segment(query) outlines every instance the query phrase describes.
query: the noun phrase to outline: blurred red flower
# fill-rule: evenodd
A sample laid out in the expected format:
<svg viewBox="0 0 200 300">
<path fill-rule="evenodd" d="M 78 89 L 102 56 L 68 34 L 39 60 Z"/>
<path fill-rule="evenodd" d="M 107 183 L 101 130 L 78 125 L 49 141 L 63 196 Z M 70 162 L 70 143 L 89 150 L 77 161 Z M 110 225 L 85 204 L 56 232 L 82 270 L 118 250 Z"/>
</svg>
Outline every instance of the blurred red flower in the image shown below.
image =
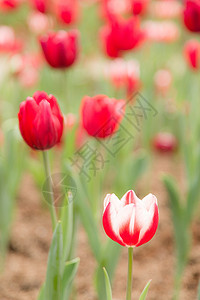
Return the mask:
<svg viewBox="0 0 200 300">
<path fill-rule="evenodd" d="M 144 15 L 146 12 L 149 4 L 149 0 L 131 0 L 131 4 L 133 13 L 135 15 Z"/>
<path fill-rule="evenodd" d="M 200 42 L 194 39 L 187 42 L 184 47 L 184 55 L 189 66 L 191 68 L 194 70 L 198 70 L 200 67 Z"/>
<path fill-rule="evenodd" d="M 79 14 L 79 5 L 78 0 L 55 0 L 54 3 L 54 7 L 55 13 L 58 19 L 62 22 L 66 24 L 72 24 L 76 22 L 78 18 Z"/>
<path fill-rule="evenodd" d="M 161 132 L 157 134 L 156 135 L 153 140 L 153 145 L 154 149 L 160 152 L 167 152 L 171 153 L 175 151 L 177 147 L 177 140 L 175 136 L 171 133 L 167 132 Z"/>
<path fill-rule="evenodd" d="M 109 24 L 102 28 L 101 32 L 100 33 L 104 48 L 105 51 L 108 56 L 114 58 L 120 56 L 123 52 L 124 51 L 131 50 L 140 45 L 141 43 L 144 39 L 144 33 L 140 28 L 140 22 L 138 18 L 137 17 L 133 17 L 128 19 L 118 18 L 115 17 L 110 20 Z"/>
<path fill-rule="evenodd" d="M 94 97 L 85 96 L 82 100 L 80 112 L 81 116 L 82 124 L 84 128 L 90 136 L 101 138 L 105 138 L 115 133 L 119 127 L 121 120 L 123 119 L 125 107 L 125 100 L 117 100 L 113 98 L 110 98 L 104 95 L 98 95 Z"/>
<path fill-rule="evenodd" d="M 185 25 L 188 29 L 189 30 L 193 32 L 200 32 L 200 0 L 186 0 L 185 3 L 185 7 L 183 13 L 184 23 Z"/>
<path fill-rule="evenodd" d="M 46 13 L 48 11 L 49 5 L 49 0 L 29 0 L 34 8 L 35 9 L 42 13 Z"/>
<path fill-rule="evenodd" d="M 0 0 L 0 11 L 4 11 L 4 12 L 16 9 L 19 6 L 21 1 L 19 0 Z"/>
<path fill-rule="evenodd" d="M 33 149 L 38 150 L 46 150 L 51 148 L 55 145 L 60 142 L 62 136 L 63 130 L 63 117 L 56 99 L 53 95 L 48 95 L 44 92 L 38 91 L 34 93 L 33 97 L 28 97 L 25 102 L 24 100 L 20 105 L 18 116 L 19 122 L 19 126 L 21 134 L 26 143 Z"/>
<path fill-rule="evenodd" d="M 158 226 L 159 216 L 157 201 L 157 199 L 153 194 L 149 194 L 141 200 L 137 197 L 133 190 L 129 190 L 123 197 L 120 201 L 115 194 L 107 194 L 104 200 L 103 225 L 105 232 L 109 238 L 123 246 L 130 247 L 137 247 L 142 245 L 148 242 L 152 239 L 156 232 Z"/>
<path fill-rule="evenodd" d="M 67 32 L 63 30 L 61 30 L 57 32 L 52 32 L 48 33 L 40 38 L 40 43 L 46 60 L 51 67 L 56 68 L 65 68 L 69 67 L 76 61 L 78 53 L 78 40 L 79 32 L 76 30 L 72 30 Z"/>
</svg>

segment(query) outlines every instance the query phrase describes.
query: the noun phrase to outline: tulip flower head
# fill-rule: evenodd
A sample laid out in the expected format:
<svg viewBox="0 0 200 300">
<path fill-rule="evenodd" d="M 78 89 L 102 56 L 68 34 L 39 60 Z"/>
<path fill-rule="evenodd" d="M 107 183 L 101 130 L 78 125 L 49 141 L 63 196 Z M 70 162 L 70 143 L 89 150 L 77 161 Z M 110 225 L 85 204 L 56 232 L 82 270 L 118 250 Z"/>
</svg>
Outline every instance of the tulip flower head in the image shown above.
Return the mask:
<svg viewBox="0 0 200 300">
<path fill-rule="evenodd" d="M 137 17 L 133 17 L 127 20 L 126 20 L 122 18 L 112 18 L 107 26 L 103 27 L 100 33 L 100 34 L 105 52 L 109 57 L 114 58 L 121 56 L 124 50 L 125 51 L 131 50 L 135 48 L 140 45 L 143 40 L 144 42 L 144 34 L 142 30 L 140 28 L 140 23 L 138 18 Z"/>
<path fill-rule="evenodd" d="M 175 136 L 171 133 L 167 132 L 161 132 L 157 134 L 156 135 L 153 140 L 153 145 L 154 149 L 158 151 L 159 152 L 164 153 L 172 153 L 176 150 L 177 146 L 177 140 Z"/>
<path fill-rule="evenodd" d="M 109 194 L 105 197 L 104 201 L 103 224 L 104 229 L 107 235 L 114 241 L 118 243 L 123 246 L 130 247 L 137 247 L 142 245 L 146 243 L 152 239 L 156 232 L 158 225 L 159 217 L 157 201 L 156 196 L 149 194 L 141 200 L 137 197 L 133 190 L 129 190 L 123 197 L 120 201 L 115 194 Z"/>
<path fill-rule="evenodd" d="M 146 12 L 149 4 L 149 0 L 132 0 L 132 10 L 134 15 L 144 15 Z"/>
<path fill-rule="evenodd" d="M 40 43 L 46 60 L 52 68 L 67 68 L 71 66 L 75 61 L 77 57 L 78 51 L 78 31 L 76 30 L 72 30 L 67 32 L 63 30 L 61 30 L 57 32 L 51 32 L 45 35 L 40 38 Z"/>
<path fill-rule="evenodd" d="M 50 1 L 46 0 L 29 0 L 31 1 L 34 8 L 35 9 L 40 12 L 42 13 L 46 13 L 48 9 L 48 2 Z"/>
<path fill-rule="evenodd" d="M 185 3 L 185 7 L 183 13 L 183 15 L 184 23 L 188 30 L 192 32 L 200 32 L 200 0 L 186 0 Z"/>
<path fill-rule="evenodd" d="M 194 39 L 187 42 L 184 47 L 184 54 L 187 62 L 191 69 L 196 70 L 198 70 L 200 66 L 200 44 L 198 40 L 197 40 Z"/>
<path fill-rule="evenodd" d="M 79 15 L 79 7 L 78 0 L 55 0 L 55 1 L 54 5 L 57 18 L 63 23 L 66 24 L 72 24 L 76 22 Z"/>
<path fill-rule="evenodd" d="M 119 125 L 124 116 L 125 104 L 125 100 L 117 100 L 113 98 L 109 98 L 104 95 L 98 95 L 94 97 L 87 96 L 83 98 L 80 112 L 81 114 L 82 125 L 89 135 L 94 137 L 101 138 L 105 138 L 115 133 L 119 127 Z"/>
<path fill-rule="evenodd" d="M 48 95 L 44 92 L 38 91 L 34 93 L 33 97 L 28 97 L 25 102 L 24 100 L 20 105 L 18 116 L 19 122 L 19 126 L 21 134 L 26 143 L 33 149 L 38 150 L 46 150 L 51 148 L 58 143 L 59 143 L 62 136 L 63 130 L 63 117 L 56 99 L 53 95 Z"/>
</svg>

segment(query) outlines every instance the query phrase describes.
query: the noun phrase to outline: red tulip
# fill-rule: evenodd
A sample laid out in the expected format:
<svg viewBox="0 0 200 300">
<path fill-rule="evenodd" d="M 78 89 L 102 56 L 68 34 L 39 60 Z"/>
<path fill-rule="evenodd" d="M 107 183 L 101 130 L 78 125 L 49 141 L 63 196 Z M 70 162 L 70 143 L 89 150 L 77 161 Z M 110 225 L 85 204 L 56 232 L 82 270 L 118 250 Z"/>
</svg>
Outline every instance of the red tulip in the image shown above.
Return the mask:
<svg viewBox="0 0 200 300">
<path fill-rule="evenodd" d="M 132 0 L 132 10 L 134 15 L 142 15 L 146 13 L 149 2 L 149 0 Z"/>
<path fill-rule="evenodd" d="M 72 24 L 76 22 L 78 17 L 79 12 L 79 8 L 78 1 L 76 0 L 55 0 L 55 5 L 54 3 L 55 11 L 57 16 L 60 21 L 66 24 Z"/>
<path fill-rule="evenodd" d="M 196 39 L 195 41 L 194 39 L 189 41 L 185 44 L 184 51 L 185 57 L 190 67 L 194 70 L 198 70 L 200 66 L 200 44 Z"/>
<path fill-rule="evenodd" d="M 67 32 L 62 30 L 61 30 L 57 32 L 52 32 L 45 35 L 40 38 L 40 43 L 45 57 L 50 66 L 54 68 L 66 68 L 72 65 L 75 61 L 77 57 L 78 47 L 78 31 L 76 30 L 72 30 Z"/>
<path fill-rule="evenodd" d="M 131 190 L 124 195 L 120 201 L 115 194 L 109 194 L 105 197 L 104 202 L 103 225 L 105 231 L 108 236 L 114 241 L 118 243 L 123 246 L 130 247 L 137 247 L 142 245 L 146 243 L 152 239 L 156 232 L 158 225 L 159 216 L 158 209 L 157 200 L 155 196 L 151 194 L 149 194 L 141 200 L 137 197 L 135 193 Z"/>
<path fill-rule="evenodd" d="M 42 13 L 46 13 L 48 9 L 48 0 L 31 0 L 33 7 L 37 10 Z"/>
<path fill-rule="evenodd" d="M 28 98 L 20 104 L 20 109 L 18 114 L 19 124 L 20 131 L 25 142 L 32 148 L 36 150 L 44 150 L 52 148 L 55 145 L 60 142 L 62 136 L 63 130 L 63 117 L 56 99 L 53 95 L 48 95 L 44 92 L 37 91 L 33 96 Z"/>
<path fill-rule="evenodd" d="M 139 19 L 137 17 L 133 17 L 127 20 L 120 18 L 112 18 L 110 21 L 109 25 L 105 26 L 101 31 L 101 36 L 103 44 L 106 54 L 110 57 L 117 57 L 121 55 L 123 51 L 131 50 L 140 45 L 141 43 L 144 39 L 144 34 L 142 31 L 141 32 Z"/>
<path fill-rule="evenodd" d="M 81 114 L 82 124 L 84 128 L 90 136 L 101 138 L 105 138 L 115 133 L 117 130 L 122 119 L 124 114 L 125 104 L 125 100 L 117 100 L 113 98 L 109 98 L 104 95 L 98 95 L 94 97 L 87 96 L 83 98 L 81 108 Z"/>
<path fill-rule="evenodd" d="M 177 147 L 177 142 L 176 138 L 173 134 L 166 132 L 161 132 L 163 133 L 159 133 L 154 137 L 153 141 L 153 145 L 156 150 L 160 152 L 170 152 L 168 153 L 174 152 Z"/>
<path fill-rule="evenodd" d="M 16 9 L 19 6 L 20 2 L 19 0 L 0 0 L 0 11 L 8 11 Z"/>
<path fill-rule="evenodd" d="M 200 0 L 186 0 L 185 2 L 185 6 L 183 14 L 184 22 L 189 31 L 194 32 L 200 32 Z"/>
</svg>

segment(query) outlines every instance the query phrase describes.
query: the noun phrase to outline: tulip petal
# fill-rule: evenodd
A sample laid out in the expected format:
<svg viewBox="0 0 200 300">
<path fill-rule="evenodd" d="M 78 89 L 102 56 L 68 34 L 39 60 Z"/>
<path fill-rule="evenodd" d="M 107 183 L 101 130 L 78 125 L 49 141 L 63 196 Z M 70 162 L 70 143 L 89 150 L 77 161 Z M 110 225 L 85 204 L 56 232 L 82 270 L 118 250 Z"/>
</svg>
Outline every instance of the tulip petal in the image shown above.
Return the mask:
<svg viewBox="0 0 200 300">
<path fill-rule="evenodd" d="M 156 203 L 153 203 L 151 207 L 149 212 L 148 213 L 149 216 L 148 217 L 144 226 L 143 227 L 140 232 L 139 241 L 137 245 L 135 246 L 137 247 L 145 243 L 146 243 L 154 237 L 152 236 L 154 236 L 158 226 L 159 215 L 158 214 L 158 207 Z"/>
<path fill-rule="evenodd" d="M 142 202 L 145 206 L 148 211 L 149 211 L 152 205 L 152 204 L 156 203 L 157 205 L 157 199 L 154 195 L 150 193 L 151 194 L 149 194 L 142 199 Z"/>
<path fill-rule="evenodd" d="M 112 240 L 118 243 L 123 246 L 125 246 L 119 234 L 119 230 L 118 223 L 117 213 L 115 209 L 115 206 L 110 202 L 109 202 L 103 214 L 103 226 L 106 233 Z"/>
</svg>

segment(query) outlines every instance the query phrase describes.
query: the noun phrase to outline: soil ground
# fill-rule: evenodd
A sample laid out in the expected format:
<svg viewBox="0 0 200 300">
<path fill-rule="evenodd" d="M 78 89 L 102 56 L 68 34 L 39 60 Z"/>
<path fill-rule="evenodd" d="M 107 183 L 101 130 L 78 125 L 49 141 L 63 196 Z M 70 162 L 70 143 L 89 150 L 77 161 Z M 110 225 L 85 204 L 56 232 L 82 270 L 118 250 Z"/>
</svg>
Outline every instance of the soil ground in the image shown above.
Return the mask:
<svg viewBox="0 0 200 300">
<path fill-rule="evenodd" d="M 46 267 L 48 251 L 50 245 L 52 233 L 49 212 L 42 207 L 40 193 L 29 175 L 23 178 L 18 198 L 17 206 L 10 245 L 5 265 L 5 270 L 0 280 L 0 300 L 36 300 L 39 289 L 45 278 Z M 137 193 L 144 195 L 142 188 L 148 182 L 148 193 L 150 191 L 157 196 L 159 202 L 160 220 L 158 231 L 156 235 L 151 242 L 134 250 L 134 268 L 133 291 L 133 299 L 138 299 L 141 292 L 148 280 L 152 279 L 147 299 L 150 300 L 171 300 L 173 288 L 173 272 L 175 263 L 172 226 L 167 197 L 165 190 L 160 179 L 162 172 L 169 172 L 175 175 L 180 184 L 184 186 L 181 167 L 177 167 L 176 159 L 163 155 L 165 156 L 155 156 L 151 173 L 146 175 L 140 182 Z M 75 282 L 77 290 L 77 300 L 95 300 L 96 298 L 93 286 L 93 275 L 96 264 L 89 247 L 86 234 L 81 227 L 78 233 L 78 250 L 77 254 L 81 260 L 77 276 Z M 180 297 L 181 300 L 193 300 L 197 299 L 197 287 L 200 276 L 200 221 L 195 221 L 192 229 L 193 243 L 187 268 L 186 269 L 183 281 L 183 285 Z M 125 299 L 126 285 L 127 261 L 127 252 L 124 248 L 122 253 L 116 272 L 113 288 L 113 294 L 114 300 L 120 300 Z"/>
</svg>

